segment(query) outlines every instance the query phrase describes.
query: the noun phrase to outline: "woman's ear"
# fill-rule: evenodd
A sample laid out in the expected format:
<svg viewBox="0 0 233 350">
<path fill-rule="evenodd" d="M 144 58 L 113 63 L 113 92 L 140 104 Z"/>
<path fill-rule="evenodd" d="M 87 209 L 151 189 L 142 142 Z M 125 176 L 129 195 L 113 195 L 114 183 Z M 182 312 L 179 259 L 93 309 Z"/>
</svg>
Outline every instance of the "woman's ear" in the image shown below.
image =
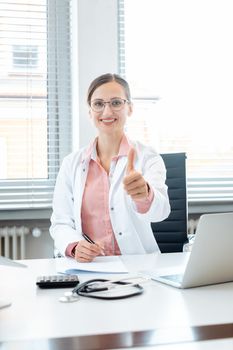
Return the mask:
<svg viewBox="0 0 233 350">
<path fill-rule="evenodd" d="M 133 104 L 131 101 L 128 105 L 129 109 L 128 107 L 128 116 L 131 116 L 133 112 Z"/>
</svg>

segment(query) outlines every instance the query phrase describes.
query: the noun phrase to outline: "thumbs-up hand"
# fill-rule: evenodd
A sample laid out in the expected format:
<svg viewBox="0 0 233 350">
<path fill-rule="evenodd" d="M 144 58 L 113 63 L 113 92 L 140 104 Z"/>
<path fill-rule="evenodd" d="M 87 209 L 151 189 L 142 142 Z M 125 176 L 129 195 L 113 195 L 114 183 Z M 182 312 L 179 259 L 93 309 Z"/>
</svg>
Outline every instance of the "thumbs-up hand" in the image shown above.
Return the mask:
<svg viewBox="0 0 233 350">
<path fill-rule="evenodd" d="M 128 154 L 128 161 L 126 169 L 126 175 L 123 180 L 124 188 L 125 190 L 131 197 L 134 200 L 146 199 L 148 195 L 148 188 L 147 183 L 144 179 L 142 175 L 134 169 L 134 162 L 136 154 L 135 149 L 131 148 Z"/>
</svg>

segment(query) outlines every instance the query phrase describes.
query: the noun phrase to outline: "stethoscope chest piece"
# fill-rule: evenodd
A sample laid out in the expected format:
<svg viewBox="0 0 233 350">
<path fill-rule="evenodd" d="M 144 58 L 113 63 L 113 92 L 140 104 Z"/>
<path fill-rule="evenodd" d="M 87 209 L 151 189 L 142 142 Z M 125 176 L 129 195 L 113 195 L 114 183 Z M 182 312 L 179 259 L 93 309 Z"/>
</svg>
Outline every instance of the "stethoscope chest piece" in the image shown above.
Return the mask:
<svg viewBox="0 0 233 350">
<path fill-rule="evenodd" d="M 64 296 L 61 296 L 59 299 L 60 302 L 67 303 L 75 302 L 79 300 L 80 299 L 78 295 L 71 292 L 68 292 L 64 293 Z"/>
</svg>

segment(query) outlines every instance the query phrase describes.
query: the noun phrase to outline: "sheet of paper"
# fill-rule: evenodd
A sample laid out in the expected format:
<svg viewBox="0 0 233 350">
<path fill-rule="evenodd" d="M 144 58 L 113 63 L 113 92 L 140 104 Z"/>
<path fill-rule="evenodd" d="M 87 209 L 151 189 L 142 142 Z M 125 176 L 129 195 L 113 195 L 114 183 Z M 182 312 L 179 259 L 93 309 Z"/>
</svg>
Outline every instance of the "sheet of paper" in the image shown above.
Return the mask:
<svg viewBox="0 0 233 350">
<path fill-rule="evenodd" d="M 56 259 L 56 268 L 57 272 L 66 273 L 73 273 L 81 271 L 91 272 L 114 273 L 127 273 L 128 271 L 126 267 L 118 256 L 106 256 L 102 257 L 97 257 L 91 262 L 86 263 L 82 263 L 78 262 L 72 258 L 60 258 Z"/>
</svg>

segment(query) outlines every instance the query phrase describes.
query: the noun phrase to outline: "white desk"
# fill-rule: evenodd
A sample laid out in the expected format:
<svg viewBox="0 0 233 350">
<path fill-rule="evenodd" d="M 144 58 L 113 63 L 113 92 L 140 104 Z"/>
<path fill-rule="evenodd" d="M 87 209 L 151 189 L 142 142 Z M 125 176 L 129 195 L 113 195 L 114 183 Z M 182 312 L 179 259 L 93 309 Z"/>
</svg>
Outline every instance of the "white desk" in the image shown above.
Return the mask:
<svg viewBox="0 0 233 350">
<path fill-rule="evenodd" d="M 79 301 L 72 303 L 61 303 L 57 300 L 67 289 L 44 290 L 37 288 L 35 284 L 37 275 L 56 274 L 56 259 L 23 260 L 28 268 L 16 268 L 0 266 L 0 297 L 9 299 L 13 302 L 11 306 L 0 310 L 0 349 L 14 349 L 21 350 L 20 343 L 16 345 L 12 341 L 36 339 L 38 344 L 39 339 L 52 338 L 75 337 L 81 350 L 85 341 L 85 349 L 102 349 L 95 341 L 95 347 L 87 342 L 94 341 L 92 336 L 99 336 L 99 342 L 105 334 L 105 340 L 111 345 L 110 349 L 122 346 L 158 344 L 158 340 L 155 336 L 155 330 L 158 337 L 160 333 L 160 339 L 173 339 L 174 334 L 179 335 L 179 331 L 188 337 L 190 332 L 195 329 L 196 334 L 223 332 L 226 336 L 219 336 L 219 338 L 228 338 L 225 342 L 232 348 L 232 340 L 229 340 L 229 333 L 233 335 L 233 326 L 226 328 L 210 328 L 216 325 L 233 323 L 233 283 L 228 283 L 185 290 L 181 290 L 152 281 L 145 285 L 145 292 L 141 295 L 127 299 L 111 301 L 103 300 L 98 300 L 81 297 Z M 134 256 L 123 257 L 124 261 L 131 272 L 160 268 L 165 268 L 171 264 L 178 266 L 183 264 L 187 258 L 186 253 L 176 253 L 172 254 L 163 254 L 159 256 L 150 255 L 133 257 Z M 63 349 L 57 344 L 53 347 L 44 341 L 40 345 L 40 350 L 46 349 Z M 92 274 L 83 273 L 79 275 L 81 282 L 94 277 Z M 200 347 L 193 347 L 189 349 L 203 349 Z M 201 342 L 193 343 L 201 347 Z M 182 337 L 176 339 L 179 344 Z M 204 337 L 197 340 L 209 339 Z M 219 339 L 213 342 L 218 344 Z M 66 349 L 64 343 L 62 348 Z M 200 327 L 205 325 L 210 327 Z M 207 342 L 203 342 L 206 347 Z"/>
</svg>

